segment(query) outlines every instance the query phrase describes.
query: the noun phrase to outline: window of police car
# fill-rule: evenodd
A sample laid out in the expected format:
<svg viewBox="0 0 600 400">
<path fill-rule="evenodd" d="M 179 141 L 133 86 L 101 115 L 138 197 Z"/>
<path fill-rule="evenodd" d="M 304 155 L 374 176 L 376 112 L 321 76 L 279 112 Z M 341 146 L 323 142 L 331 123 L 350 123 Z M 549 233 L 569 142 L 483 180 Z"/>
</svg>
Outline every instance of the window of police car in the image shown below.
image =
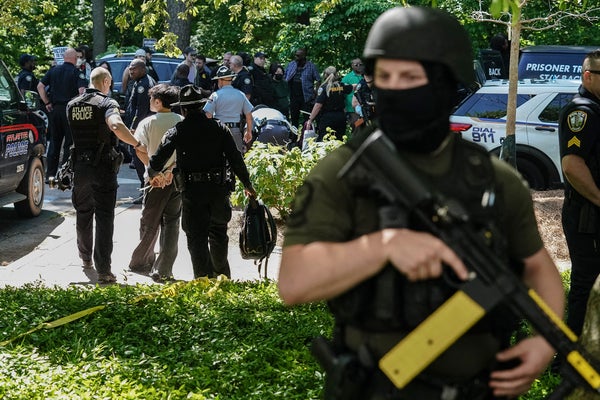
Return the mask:
<svg viewBox="0 0 600 400">
<path fill-rule="evenodd" d="M 18 92 L 15 85 L 11 85 L 9 81 L 5 75 L 0 75 L 0 102 L 9 104 L 18 102 Z"/>
<path fill-rule="evenodd" d="M 516 122 L 516 137 L 517 167 L 532 189 L 545 189 L 559 187 L 562 181 L 559 157 L 558 130 L 558 122 L 560 111 L 571 99 L 579 86 L 578 81 L 559 81 L 555 82 L 534 80 L 521 80 L 518 88 Z M 468 140 L 481 144 L 492 153 L 499 154 L 500 148 L 506 134 L 506 114 L 508 95 L 508 83 L 497 81 L 488 83 L 460 104 L 451 117 L 452 130 L 459 133 Z"/>
</svg>

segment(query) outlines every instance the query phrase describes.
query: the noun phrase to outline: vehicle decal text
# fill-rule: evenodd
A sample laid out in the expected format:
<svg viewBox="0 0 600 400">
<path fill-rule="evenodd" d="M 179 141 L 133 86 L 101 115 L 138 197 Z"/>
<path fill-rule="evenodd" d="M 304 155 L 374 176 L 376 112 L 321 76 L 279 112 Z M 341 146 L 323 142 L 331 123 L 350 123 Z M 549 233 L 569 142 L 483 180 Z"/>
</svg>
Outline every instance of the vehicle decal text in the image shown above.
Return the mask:
<svg viewBox="0 0 600 400">
<path fill-rule="evenodd" d="M 473 127 L 471 134 L 472 134 L 472 141 L 479 143 L 495 143 L 495 134 L 496 134 L 495 130 L 491 128 L 479 127 Z"/>
</svg>

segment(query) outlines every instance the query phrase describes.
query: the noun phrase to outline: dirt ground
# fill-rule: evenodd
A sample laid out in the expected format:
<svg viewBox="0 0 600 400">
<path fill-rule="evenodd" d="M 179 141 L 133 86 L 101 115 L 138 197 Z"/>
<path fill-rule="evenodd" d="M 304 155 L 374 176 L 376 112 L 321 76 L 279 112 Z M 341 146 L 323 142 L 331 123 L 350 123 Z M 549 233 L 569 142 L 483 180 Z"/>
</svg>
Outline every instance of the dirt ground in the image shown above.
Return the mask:
<svg viewBox="0 0 600 400">
<path fill-rule="evenodd" d="M 550 254 L 555 262 L 568 261 L 569 255 L 561 224 L 561 211 L 564 195 L 562 188 L 561 190 L 543 191 L 532 191 L 532 197 L 534 201 L 534 209 L 538 222 L 539 229 L 543 240 Z"/>
<path fill-rule="evenodd" d="M 541 235 L 548 250 L 555 262 L 563 262 L 569 260 L 569 256 L 561 225 L 561 211 L 563 200 L 563 190 L 541 191 L 532 191 L 532 197 L 534 201 L 534 210 L 536 214 Z M 243 212 L 239 209 L 234 210 L 232 219 L 229 225 L 229 233 L 230 241 L 238 244 L 239 236 L 239 229 L 241 228 Z M 285 225 L 275 214 L 278 230 L 278 236 L 277 245 L 281 247 L 283 240 Z"/>
</svg>

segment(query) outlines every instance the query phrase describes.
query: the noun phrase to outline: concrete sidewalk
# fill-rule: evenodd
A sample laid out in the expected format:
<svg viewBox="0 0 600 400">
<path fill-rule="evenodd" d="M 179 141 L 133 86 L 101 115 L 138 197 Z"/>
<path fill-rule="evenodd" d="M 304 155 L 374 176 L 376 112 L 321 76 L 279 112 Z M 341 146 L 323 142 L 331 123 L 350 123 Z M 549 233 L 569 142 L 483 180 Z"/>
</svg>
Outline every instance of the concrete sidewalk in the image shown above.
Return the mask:
<svg viewBox="0 0 600 400">
<path fill-rule="evenodd" d="M 64 221 L 54 229 L 36 249 L 20 259 L 0 268 L 0 287 L 11 286 L 21 286 L 27 283 L 38 282 L 46 286 L 59 286 L 64 287 L 75 284 L 97 284 L 97 275 L 95 270 L 84 270 L 77 250 L 75 228 L 75 211 L 63 214 Z M 133 205 L 129 202 L 118 205 L 115 211 L 115 219 L 114 248 L 112 256 L 112 271 L 117 277 L 117 283 L 122 284 L 154 283 L 150 277 L 132 272 L 127 269 L 131 254 L 139 239 L 139 220 L 141 213 L 141 205 Z M 236 238 L 230 237 L 229 259 L 233 280 L 257 280 L 264 276 L 264 264 L 260 276 L 253 260 L 242 260 Z M 173 268 L 173 276 L 179 280 L 193 280 L 193 272 L 185 234 L 180 230 L 178 255 Z M 277 279 L 281 250 L 277 246 L 269 259 L 267 278 Z M 240 223 L 238 218 L 239 212 L 234 214 L 230 225 Z"/>
</svg>

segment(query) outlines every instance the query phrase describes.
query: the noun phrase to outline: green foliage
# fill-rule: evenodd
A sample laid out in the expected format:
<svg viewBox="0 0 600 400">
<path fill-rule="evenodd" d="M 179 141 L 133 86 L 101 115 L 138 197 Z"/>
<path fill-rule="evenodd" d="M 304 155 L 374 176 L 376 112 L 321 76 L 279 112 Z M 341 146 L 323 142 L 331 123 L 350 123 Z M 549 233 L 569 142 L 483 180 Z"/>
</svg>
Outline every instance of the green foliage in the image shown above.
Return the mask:
<svg viewBox="0 0 600 400">
<path fill-rule="evenodd" d="M 309 139 L 307 147 L 303 152 L 298 146 L 290 150 L 284 147 L 255 142 L 250 150 L 245 155 L 245 162 L 250 174 L 250 178 L 261 200 L 268 206 L 277 210 L 281 219 L 285 219 L 291 211 L 291 206 L 296 190 L 302 183 L 307 175 L 317 162 L 327 154 L 342 144 L 331 135 L 326 135 L 323 142 L 315 142 L 314 139 Z M 231 197 L 232 204 L 238 206 L 245 204 L 246 200 L 241 183 L 239 181 L 236 190 Z"/>
<path fill-rule="evenodd" d="M 489 11 L 492 6 L 502 11 L 517 4 L 516 0 L 442 0 L 437 1 L 425 0 L 310 0 L 302 2 L 291 0 L 172 0 L 105 0 L 106 43 L 119 48 L 140 46 L 144 37 L 156 37 L 160 49 L 171 54 L 179 53 L 176 44 L 177 39 L 171 31 L 174 22 L 191 21 L 191 43 L 207 56 L 219 59 L 224 51 L 267 51 L 270 60 L 286 64 L 297 47 L 306 47 L 309 51 L 309 58 L 322 69 L 332 64 L 345 73 L 349 60 L 361 54 L 367 34 L 374 19 L 384 10 L 399 5 L 423 5 L 443 8 L 456 15 L 465 26 L 472 39 L 474 50 L 488 47 L 489 40 L 494 34 L 507 31 L 504 26 L 492 23 L 475 23 L 472 17 L 473 12 L 479 10 Z M 92 0 L 44 0 L 40 2 L 21 0 L 5 0 L 0 7 L 0 54 L 15 76 L 18 71 L 17 61 L 20 54 L 26 52 L 38 56 L 40 68 L 38 74 L 44 72 L 52 56 L 50 50 L 53 46 L 93 44 L 91 12 Z M 545 30 L 538 29 L 550 23 L 540 18 L 535 30 L 522 31 L 521 44 L 562 44 L 595 45 L 595 38 L 600 37 L 600 25 L 595 22 L 599 12 L 591 12 L 598 3 L 587 1 L 565 1 L 529 0 L 523 10 L 523 19 L 546 17 L 560 10 L 576 15 L 587 12 L 586 19 L 564 18 L 556 28 Z M 181 3 L 185 6 L 176 17 L 183 20 L 169 21 L 168 5 Z"/>
<path fill-rule="evenodd" d="M 319 398 L 323 382 L 323 372 L 307 350 L 311 339 L 319 335 L 331 336 L 333 320 L 323 302 L 286 308 L 279 299 L 276 285 L 273 281 L 241 282 L 201 279 L 167 286 L 128 286 L 48 288 L 31 284 L 20 288 L 5 287 L 0 292 L 0 342 L 15 337 L 43 322 L 51 321 L 94 306 L 107 305 L 105 309 L 58 328 L 38 331 L 0 349 L 0 397 L 4 399 L 95 399 L 102 398 L 125 399 L 199 399 L 268 400 L 283 399 L 302 400 Z M 531 390 L 520 400 L 538 400 L 546 397 L 561 380 L 557 375 L 547 372 L 533 383 Z M 562 273 L 563 282 L 568 286 L 568 273 Z"/>
<path fill-rule="evenodd" d="M 42 321 L 53 320 L 94 305 L 109 304 L 107 308 L 85 318 L 52 330 L 44 330 L 25 337 L 18 343 L 0 348 L 0 397 L 4 399 L 22 399 L 73 398 L 154 399 L 318 399 L 324 377 L 308 350 L 308 344 L 314 336 L 331 334 L 332 320 L 323 303 L 289 308 L 281 304 L 275 283 L 267 281 L 250 283 L 198 280 L 176 285 L 159 292 L 159 286 L 88 288 L 49 289 L 32 285 L 21 288 L 7 288 L 0 291 L 0 341 L 17 335 Z"/>
</svg>

